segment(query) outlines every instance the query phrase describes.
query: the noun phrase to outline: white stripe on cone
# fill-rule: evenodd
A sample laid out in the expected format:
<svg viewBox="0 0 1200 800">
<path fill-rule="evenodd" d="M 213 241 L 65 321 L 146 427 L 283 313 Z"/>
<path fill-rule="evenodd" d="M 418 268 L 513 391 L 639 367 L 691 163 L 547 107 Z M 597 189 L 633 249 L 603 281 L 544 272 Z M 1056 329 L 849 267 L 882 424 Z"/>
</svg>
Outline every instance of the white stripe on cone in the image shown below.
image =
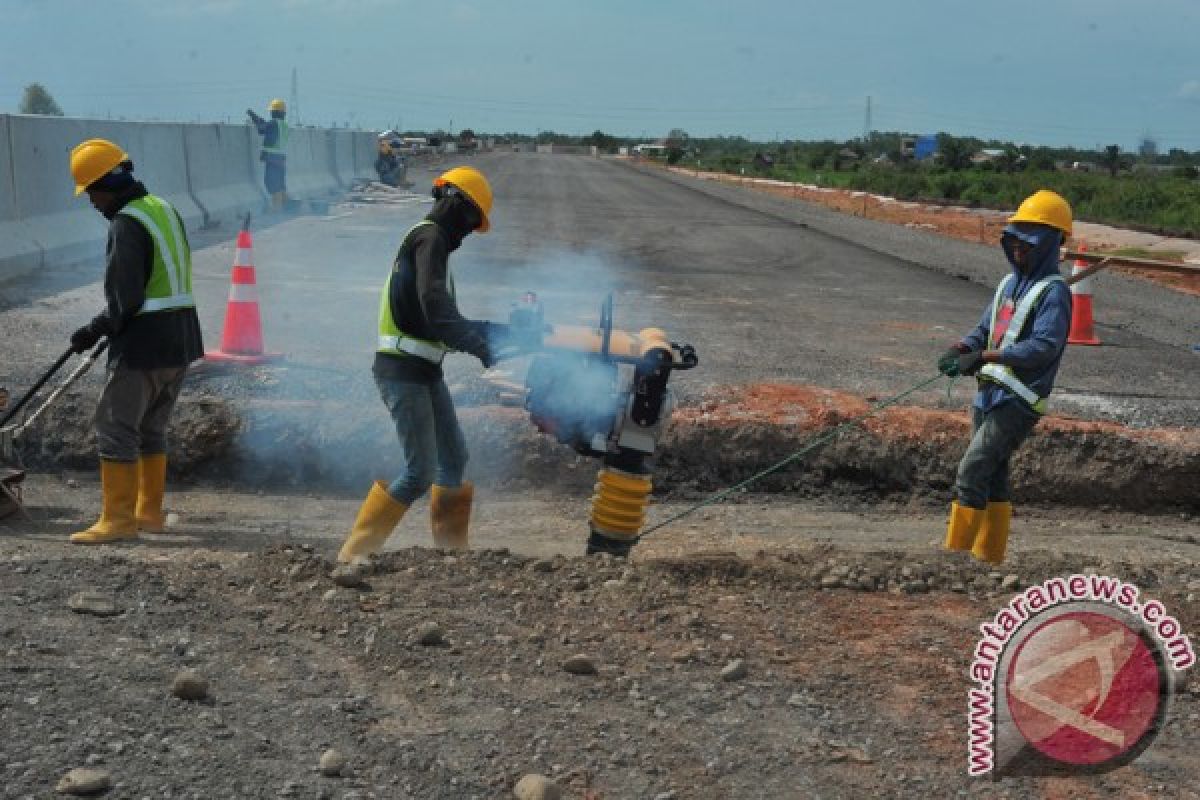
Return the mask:
<svg viewBox="0 0 1200 800">
<path fill-rule="evenodd" d="M 1092 283 L 1095 275 L 1091 275 L 1071 285 L 1071 290 L 1074 295 L 1092 295 Z M 1076 260 L 1073 264 L 1072 274 L 1076 275 L 1084 271 L 1088 268 L 1088 264 L 1081 260 Z"/>
<path fill-rule="evenodd" d="M 236 248 L 235 258 L 233 266 L 253 266 L 252 259 L 252 252 L 250 248 Z"/>
<path fill-rule="evenodd" d="M 229 302 L 258 303 L 258 296 L 256 284 L 246 284 L 232 283 L 230 289 Z"/>
</svg>

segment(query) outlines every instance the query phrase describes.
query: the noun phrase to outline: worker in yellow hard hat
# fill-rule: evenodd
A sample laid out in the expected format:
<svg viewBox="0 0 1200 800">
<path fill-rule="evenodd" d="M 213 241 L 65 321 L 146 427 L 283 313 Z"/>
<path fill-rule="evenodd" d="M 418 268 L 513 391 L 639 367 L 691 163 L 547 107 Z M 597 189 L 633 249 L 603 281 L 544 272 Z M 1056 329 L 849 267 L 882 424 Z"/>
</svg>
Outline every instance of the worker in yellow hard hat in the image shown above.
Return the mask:
<svg viewBox="0 0 1200 800">
<path fill-rule="evenodd" d="M 271 199 L 272 210 L 282 211 L 286 204 L 286 157 L 289 134 L 286 118 L 286 103 L 281 99 L 277 98 L 268 103 L 269 119 L 264 119 L 248 108 L 247 113 L 263 139 L 260 159 L 264 164 L 264 185 Z"/>
<path fill-rule="evenodd" d="M 956 499 L 952 502 L 945 547 L 954 550 L 970 550 L 977 559 L 998 565 L 1004 561 L 1012 513 L 1009 482 L 1009 458 L 1032 431 L 1045 410 L 1067 342 L 1072 310 L 1071 291 L 1058 271 L 1060 248 L 1072 234 L 1072 212 L 1066 200 L 1050 190 L 1040 190 L 1026 199 L 1005 226 L 1000 242 L 1012 271 L 1002 280 L 974 330 L 942 356 L 937 366 L 945 375 L 974 375 L 980 384 L 972 408 L 973 436 L 956 472 Z"/>
<path fill-rule="evenodd" d="M 391 414 L 399 439 L 403 471 L 390 485 L 378 480 L 372 487 L 338 556 L 340 562 L 360 562 L 381 549 L 411 504 L 431 489 L 431 526 L 435 547 L 466 549 L 474 487 L 463 479 L 468 451 L 441 368 L 445 354 L 459 350 L 477 357 L 485 367 L 493 366 L 508 337 L 508 326 L 463 318 L 458 309 L 448 259 L 471 232 L 488 232 L 493 204 L 492 190 L 484 175 L 470 167 L 456 167 L 439 176 L 432 185 L 435 202 L 429 214 L 405 234 L 380 298 L 377 348 L 372 371 L 382 399 Z"/>
<path fill-rule="evenodd" d="M 107 378 L 95 414 L 97 447 L 101 461 L 102 507 L 99 521 L 69 538 L 75 543 L 96 544 L 136 538 L 139 530 L 160 533 L 164 528 L 163 503 L 167 462 L 166 429 L 189 365 L 203 356 L 203 342 L 192 293 L 191 253 L 182 218 L 166 200 L 151 194 L 134 176 L 131 159 L 116 143 L 94 138 L 74 147 L 69 158 L 77 195 L 86 192 L 93 207 L 109 220 L 104 289 L 107 307 L 71 335 L 71 348 L 82 354 L 107 337 L 109 345 Z"/>
</svg>

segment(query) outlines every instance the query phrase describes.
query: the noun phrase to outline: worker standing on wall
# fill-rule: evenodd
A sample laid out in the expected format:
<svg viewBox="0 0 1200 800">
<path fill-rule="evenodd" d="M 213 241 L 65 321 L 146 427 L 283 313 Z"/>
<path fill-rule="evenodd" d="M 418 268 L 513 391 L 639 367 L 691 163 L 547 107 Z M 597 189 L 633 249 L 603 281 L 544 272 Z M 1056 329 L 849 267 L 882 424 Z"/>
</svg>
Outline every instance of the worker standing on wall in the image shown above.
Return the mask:
<svg viewBox="0 0 1200 800">
<path fill-rule="evenodd" d="M 268 107 L 270 118 L 265 120 L 248 108 L 247 112 L 263 140 L 260 159 L 264 164 L 264 185 L 271 199 L 272 210 L 283 211 L 286 201 L 286 158 L 288 138 L 288 126 L 286 120 L 286 105 L 282 99 L 276 98 L 271 101 Z"/>
<path fill-rule="evenodd" d="M 134 178 L 131 158 L 118 146 L 107 140 L 91 139 L 73 148 L 69 164 L 78 195 L 86 191 L 93 207 L 109 220 L 104 288 L 107 307 L 70 337 L 71 349 L 82 354 L 106 336 L 109 342 L 107 379 L 94 417 L 100 458 L 103 504 L 99 522 L 69 538 L 75 543 L 96 544 L 136 538 L 139 530 L 158 533 L 164 529 L 163 500 L 167 462 L 166 430 L 189 365 L 204 354 L 199 322 L 192 295 L 191 255 L 182 220 L 171 204 L 151 194 Z"/>
<path fill-rule="evenodd" d="M 380 297 L 377 350 L 372 368 L 379 392 L 392 417 L 399 439 L 403 471 L 390 485 L 379 480 L 372 486 L 338 555 L 339 563 L 360 563 L 381 549 L 412 503 L 431 489 L 431 526 L 435 547 L 466 550 L 474 487 L 462 479 L 469 454 L 442 371 L 442 361 L 447 352 L 460 351 L 476 356 L 487 369 L 496 362 L 497 343 L 508 339 L 508 326 L 462 318 L 457 308 L 448 257 L 472 231 L 488 232 L 494 195 L 485 177 L 472 167 L 456 167 L 434 180 L 435 204 L 425 219 L 407 231 Z"/>
<path fill-rule="evenodd" d="M 952 504 L 945 546 L 953 550 L 970 550 L 977 559 L 999 565 L 1004 561 L 1012 512 L 1009 482 L 1009 459 L 1031 432 L 1044 412 L 1066 346 L 1072 311 L 1072 294 L 1058 270 L 1060 247 L 1072 233 L 1072 212 L 1066 201 L 1053 191 L 1039 190 L 1024 201 L 1003 230 L 1001 245 L 1013 272 L 1002 280 L 976 328 L 938 360 L 938 369 L 947 376 L 975 375 L 980 385 L 972 407 L 973 437 L 957 469 L 956 498 Z"/>
</svg>

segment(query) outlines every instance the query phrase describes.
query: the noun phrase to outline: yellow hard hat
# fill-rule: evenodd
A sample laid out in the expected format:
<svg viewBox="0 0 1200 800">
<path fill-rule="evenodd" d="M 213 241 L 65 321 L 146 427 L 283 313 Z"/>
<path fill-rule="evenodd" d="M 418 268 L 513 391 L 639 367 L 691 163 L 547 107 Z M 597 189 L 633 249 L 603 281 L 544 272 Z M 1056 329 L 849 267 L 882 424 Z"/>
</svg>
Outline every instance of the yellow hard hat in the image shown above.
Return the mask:
<svg viewBox="0 0 1200 800">
<path fill-rule="evenodd" d="M 268 106 L 268 110 L 272 112 L 278 111 L 286 113 L 286 106 L 285 101 L 279 98 L 272 99 Z"/>
<path fill-rule="evenodd" d="M 77 196 L 83 192 L 93 183 L 112 171 L 119 165 L 131 159 L 120 147 L 110 141 L 102 139 L 90 139 L 79 144 L 70 153 L 70 170 L 76 185 L 74 194 Z"/>
<path fill-rule="evenodd" d="M 1027 222 L 1051 226 L 1061 231 L 1065 237 L 1071 237 L 1073 229 L 1073 221 L 1071 208 L 1065 199 L 1053 191 L 1043 189 L 1037 191 L 1024 200 L 1014 215 L 1008 218 L 1009 223 Z"/>
<path fill-rule="evenodd" d="M 477 230 L 482 233 L 490 230 L 490 215 L 493 205 L 493 194 L 489 183 L 482 173 L 471 167 L 463 167 L 452 168 L 434 180 L 433 185 L 439 187 L 449 184 L 455 186 L 467 195 L 481 212 L 482 222 Z"/>
</svg>

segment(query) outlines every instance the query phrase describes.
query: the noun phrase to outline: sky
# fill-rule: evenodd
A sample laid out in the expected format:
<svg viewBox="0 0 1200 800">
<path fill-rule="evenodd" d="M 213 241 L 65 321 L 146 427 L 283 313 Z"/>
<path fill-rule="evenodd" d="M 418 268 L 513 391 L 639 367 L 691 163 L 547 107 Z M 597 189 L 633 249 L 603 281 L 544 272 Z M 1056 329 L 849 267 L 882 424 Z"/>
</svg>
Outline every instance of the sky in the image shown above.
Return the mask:
<svg viewBox="0 0 1200 800">
<path fill-rule="evenodd" d="M 877 1 L 710 0 L 492 0 L 424 0 L 0 0 L 0 113 L 15 113 L 24 85 L 43 83 L 69 116 L 211 122 L 244 120 L 246 107 L 262 113 L 272 96 L 294 101 L 293 122 L 358 128 L 584 134 L 596 131 L 651 140 L 679 127 L 693 136 L 743 136 L 754 140 L 853 138 L 866 130 L 869 97 L 871 130 L 969 135 L 1035 145 L 1120 146 L 1128 150 L 1150 136 L 1162 152 L 1174 147 L 1200 151 L 1200 3 L 1195 0 L 1007 0 L 1002 4 L 944 0 Z"/>
</svg>

